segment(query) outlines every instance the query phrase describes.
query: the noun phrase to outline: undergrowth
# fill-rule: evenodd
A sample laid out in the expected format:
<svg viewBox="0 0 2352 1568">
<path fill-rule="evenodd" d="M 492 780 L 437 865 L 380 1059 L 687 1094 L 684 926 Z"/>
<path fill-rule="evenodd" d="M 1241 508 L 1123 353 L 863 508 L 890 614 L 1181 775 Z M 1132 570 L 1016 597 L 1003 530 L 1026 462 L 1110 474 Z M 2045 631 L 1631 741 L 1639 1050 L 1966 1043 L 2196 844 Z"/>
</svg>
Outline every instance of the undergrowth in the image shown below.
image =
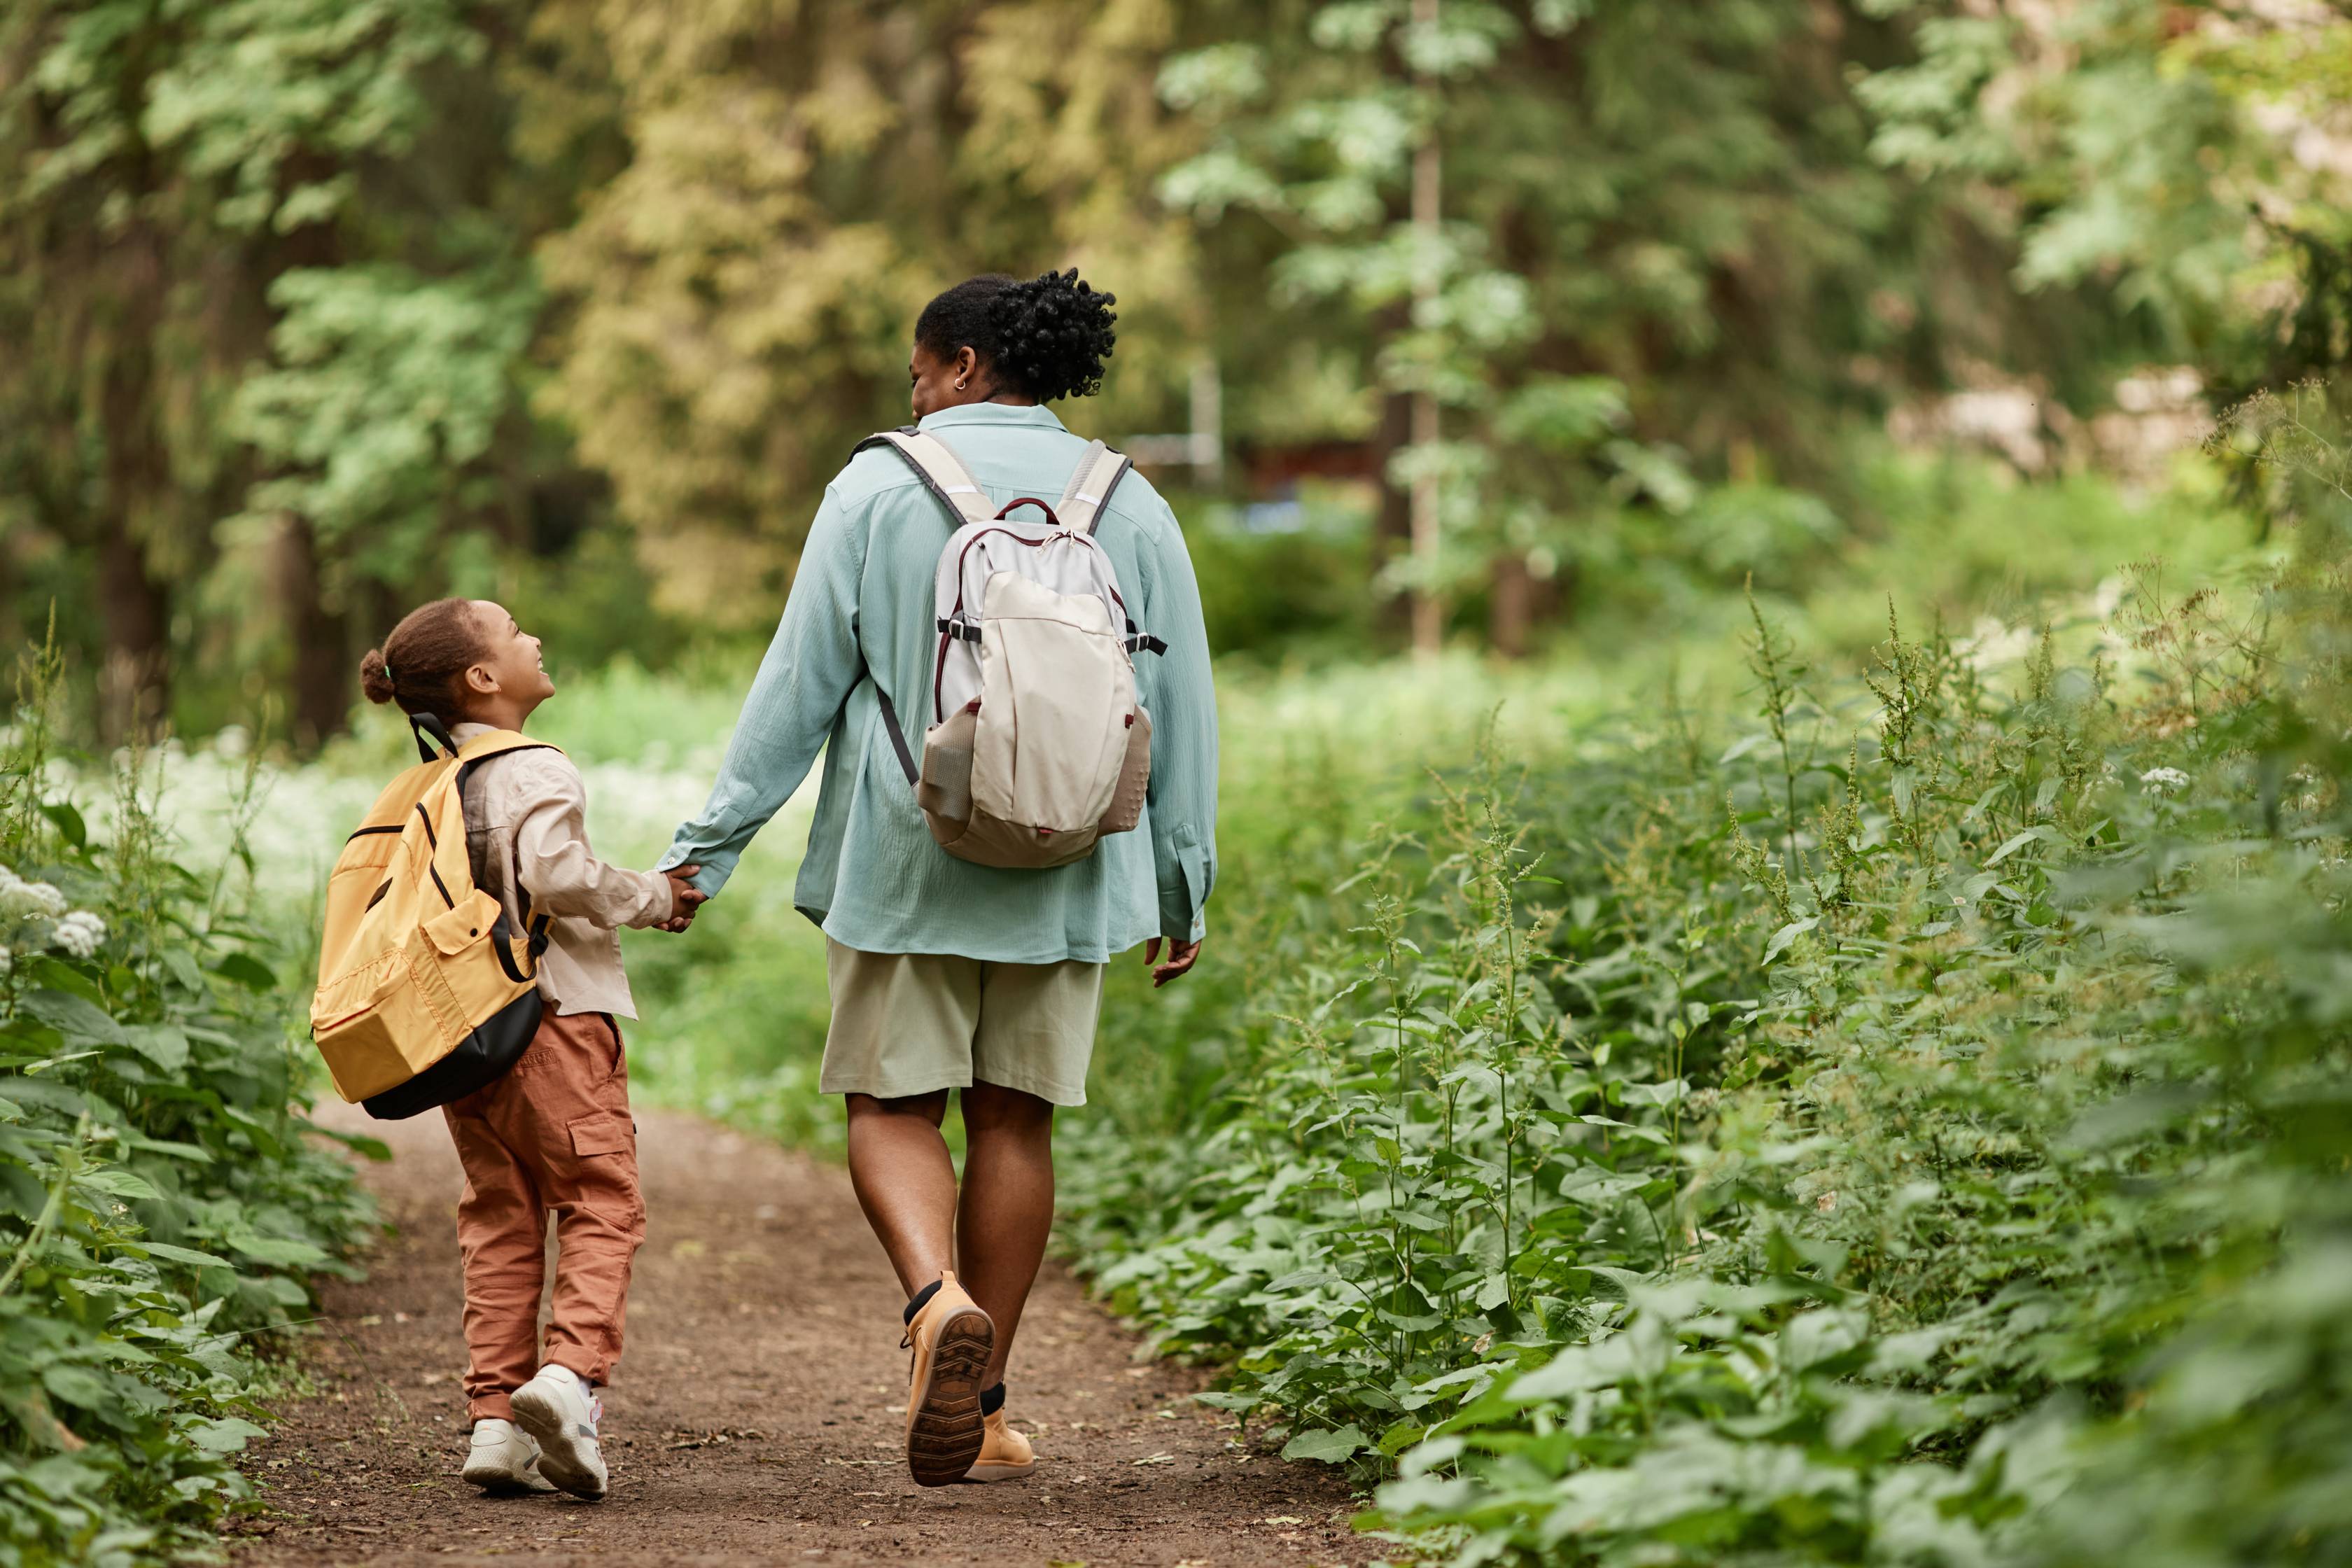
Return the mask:
<svg viewBox="0 0 2352 1568">
<path fill-rule="evenodd" d="M 2347 767 L 2352 761 L 2352 507 L 2335 425 L 2311 393 L 2240 410 L 2230 452 L 2291 531 L 2292 552 L 2255 594 L 2180 593 L 2141 567 L 2100 638 L 2043 633 L 2016 668 L 1992 673 L 1942 632 L 1889 625 L 1869 668 L 1836 679 L 1805 669 L 1769 615 L 1752 620 L 1753 720 L 1709 726 L 1674 707 L 1445 770 L 1387 813 L 1228 857 L 1219 935 L 1249 950 L 1245 985 L 1170 1012 L 1115 987 L 1104 1036 L 1180 1068 L 1097 1077 L 1107 1112 L 1071 1128 L 1064 1187 L 1079 1264 L 1168 1351 L 1220 1363 L 1219 1405 L 1286 1456 L 1349 1465 L 1380 1489 L 1373 1522 L 1461 1563 L 2263 1562 L 2352 1556 L 2352 1159 Z M 1276 783 L 1300 806 L 1325 784 L 1304 773 Z"/>
<path fill-rule="evenodd" d="M 57 791 L 77 771 L 57 765 L 54 662 L 35 662 L 0 744 L 0 1564 L 122 1564 L 216 1553 L 210 1525 L 250 1495 L 234 1458 L 261 1428 L 259 1342 L 310 1312 L 310 1275 L 334 1271 L 372 1217 L 345 1163 L 305 1139 L 299 1058 L 269 935 L 245 912 L 227 871 L 203 876 L 177 863 L 153 816 L 150 770 L 127 758 L 116 766 L 111 842 L 99 842 L 82 811 Z"/>
</svg>

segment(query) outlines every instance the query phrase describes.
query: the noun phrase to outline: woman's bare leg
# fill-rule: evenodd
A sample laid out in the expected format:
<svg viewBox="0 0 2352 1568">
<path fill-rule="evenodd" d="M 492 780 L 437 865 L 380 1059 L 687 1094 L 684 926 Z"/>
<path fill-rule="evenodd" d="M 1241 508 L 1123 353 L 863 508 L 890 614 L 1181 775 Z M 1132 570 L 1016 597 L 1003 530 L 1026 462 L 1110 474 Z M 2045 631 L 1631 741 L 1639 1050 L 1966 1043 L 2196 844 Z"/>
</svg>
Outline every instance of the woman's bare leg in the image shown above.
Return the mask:
<svg viewBox="0 0 2352 1568">
<path fill-rule="evenodd" d="M 861 1094 L 846 1095 L 848 1162 L 855 1191 L 871 1227 L 886 1250 L 905 1292 L 910 1297 L 953 1267 L 958 1187 L 952 1162 L 940 1130 L 948 1095 L 944 1091 L 888 1100 Z"/>
<path fill-rule="evenodd" d="M 1053 1105 L 1036 1096 L 993 1085 L 978 1083 L 961 1092 L 967 1149 L 956 1231 L 958 1278 L 995 1325 L 994 1351 L 982 1387 L 1002 1382 L 1015 1331 L 1048 1241 L 1054 1215 L 1055 1184 L 1051 1148 Z"/>
</svg>

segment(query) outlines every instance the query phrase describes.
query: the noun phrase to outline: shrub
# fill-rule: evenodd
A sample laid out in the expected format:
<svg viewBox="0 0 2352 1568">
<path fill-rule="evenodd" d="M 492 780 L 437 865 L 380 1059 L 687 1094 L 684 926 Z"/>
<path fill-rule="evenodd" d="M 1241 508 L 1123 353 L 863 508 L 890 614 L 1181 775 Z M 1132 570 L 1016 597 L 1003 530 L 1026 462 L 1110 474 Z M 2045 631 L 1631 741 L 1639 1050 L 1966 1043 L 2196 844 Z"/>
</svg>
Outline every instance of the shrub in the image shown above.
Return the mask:
<svg viewBox="0 0 2352 1568">
<path fill-rule="evenodd" d="M 2290 466 L 2254 409 L 2238 422 L 2299 528 L 2297 553 L 2252 600 L 2164 596 L 2146 573 L 2103 645 L 2072 657 L 2046 632 L 2011 679 L 1996 680 L 1942 636 L 1888 632 L 1863 681 L 1821 685 L 1761 614 L 1748 645 L 1758 716 L 1724 734 L 1669 714 L 1565 735 L 1373 805 L 1381 824 L 1302 836 L 1274 862 L 1231 858 L 1219 917 L 1253 952 L 1244 994 L 1171 1019 L 1114 996 L 1106 1034 L 1154 1041 L 1177 1070 L 1107 1088 L 1116 1113 L 1074 1137 L 1066 1188 L 1080 1263 L 1167 1348 L 1223 1363 L 1215 1405 L 1267 1417 L 1281 1451 L 1385 1476 L 1379 1517 L 1472 1563 L 2043 1562 L 2329 1560 L 2352 1549 L 2345 1393 L 2352 1331 L 2347 822 L 2347 519 L 2321 453 Z"/>
<path fill-rule="evenodd" d="M 212 1519 L 249 1494 L 232 1458 L 261 1428 L 264 1373 L 253 1347 L 308 1310 L 310 1273 L 345 1269 L 339 1258 L 365 1232 L 372 1214 L 345 1162 L 309 1142 L 299 1095 L 300 1064 L 269 941 L 229 900 L 226 875 L 202 878 L 170 859 L 137 765 L 119 769 L 112 843 L 100 843 L 75 805 L 59 797 L 49 719 L 55 668 L 37 668 L 0 750 L 0 1563 L 130 1563 L 209 1549 Z"/>
</svg>

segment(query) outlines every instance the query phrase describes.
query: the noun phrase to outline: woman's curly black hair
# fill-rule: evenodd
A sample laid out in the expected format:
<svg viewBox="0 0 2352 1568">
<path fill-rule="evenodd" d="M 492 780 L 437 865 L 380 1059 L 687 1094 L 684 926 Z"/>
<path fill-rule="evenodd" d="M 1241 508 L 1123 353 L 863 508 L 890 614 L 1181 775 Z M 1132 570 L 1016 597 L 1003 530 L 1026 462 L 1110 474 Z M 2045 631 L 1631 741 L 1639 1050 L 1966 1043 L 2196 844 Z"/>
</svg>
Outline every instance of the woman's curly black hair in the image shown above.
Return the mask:
<svg viewBox="0 0 2352 1568">
<path fill-rule="evenodd" d="M 1115 341 L 1115 295 L 1092 289 L 1073 268 L 1022 281 L 999 274 L 974 278 L 942 292 L 923 310 L 916 327 L 916 342 L 937 359 L 950 359 L 965 345 L 972 348 L 1003 389 L 1043 402 L 1098 393 Z"/>
</svg>

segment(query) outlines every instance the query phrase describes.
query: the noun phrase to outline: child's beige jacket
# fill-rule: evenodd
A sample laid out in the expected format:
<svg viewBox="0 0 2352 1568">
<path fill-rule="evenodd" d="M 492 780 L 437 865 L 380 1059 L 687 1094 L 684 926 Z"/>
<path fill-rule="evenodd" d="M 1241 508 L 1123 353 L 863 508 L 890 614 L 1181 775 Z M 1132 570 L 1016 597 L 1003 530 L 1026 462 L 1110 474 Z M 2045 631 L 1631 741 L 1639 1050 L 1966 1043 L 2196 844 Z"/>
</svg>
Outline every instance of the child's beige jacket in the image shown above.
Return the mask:
<svg viewBox="0 0 2352 1568">
<path fill-rule="evenodd" d="M 671 918 L 672 891 L 667 876 L 633 871 L 599 861 L 590 850 L 585 826 L 586 791 L 576 766 L 557 750 L 535 749 L 507 753 L 484 762 L 467 784 L 465 811 L 469 852 L 477 885 L 498 899 L 514 929 L 520 930 L 527 902 L 551 915 L 550 946 L 539 963 L 538 984 L 551 1011 L 560 1016 L 598 1012 L 635 1018 L 615 928 L 650 926 Z M 450 732 L 460 746 L 490 726 L 459 723 Z"/>
</svg>

